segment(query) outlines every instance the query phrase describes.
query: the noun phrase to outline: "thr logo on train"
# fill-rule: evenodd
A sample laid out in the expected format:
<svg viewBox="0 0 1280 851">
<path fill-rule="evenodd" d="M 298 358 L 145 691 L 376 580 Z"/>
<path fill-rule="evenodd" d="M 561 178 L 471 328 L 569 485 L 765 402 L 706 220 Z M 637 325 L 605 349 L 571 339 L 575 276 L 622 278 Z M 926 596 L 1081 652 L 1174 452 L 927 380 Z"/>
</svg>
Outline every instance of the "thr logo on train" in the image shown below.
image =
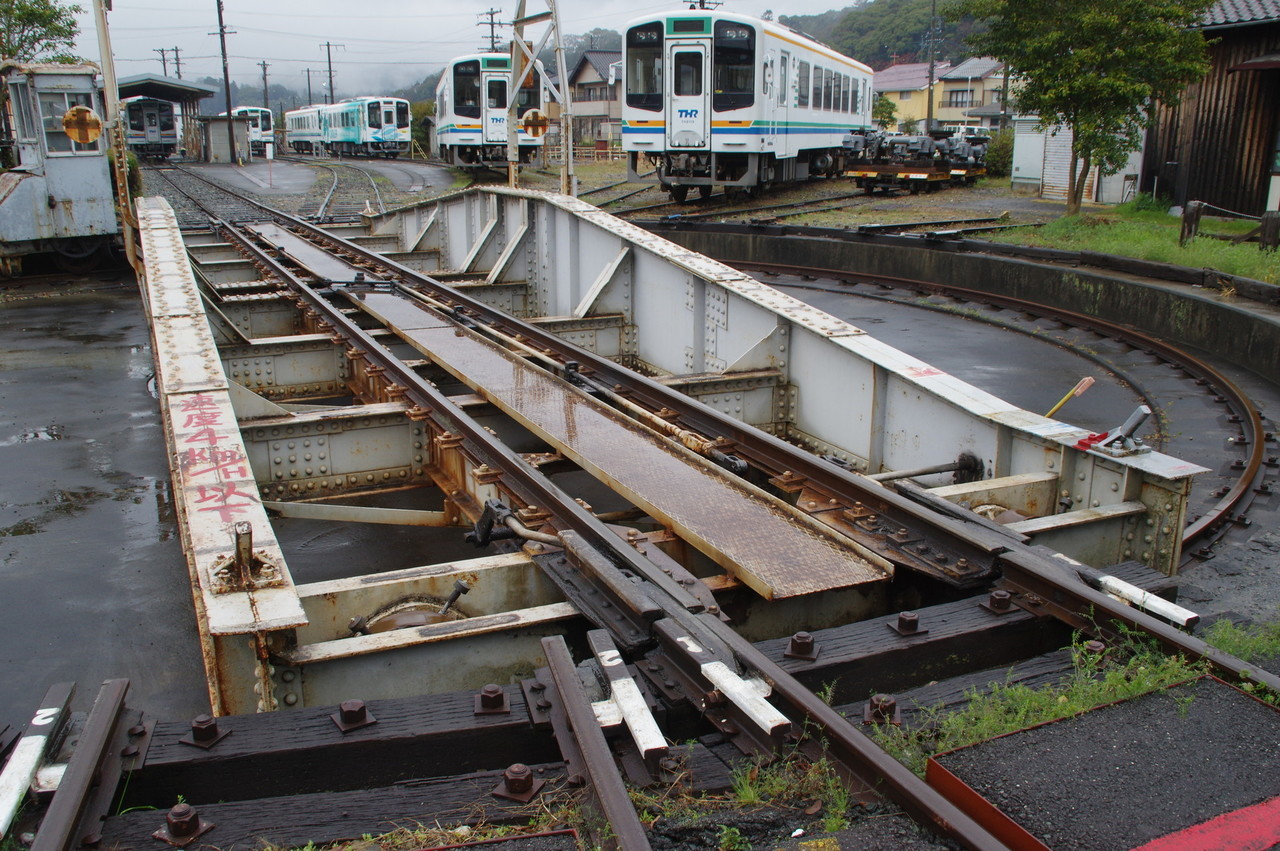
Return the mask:
<svg viewBox="0 0 1280 851">
<path fill-rule="evenodd" d="M 677 109 L 678 118 L 697 118 L 699 113 L 699 109 L 693 108 L 695 109 Z"/>
</svg>

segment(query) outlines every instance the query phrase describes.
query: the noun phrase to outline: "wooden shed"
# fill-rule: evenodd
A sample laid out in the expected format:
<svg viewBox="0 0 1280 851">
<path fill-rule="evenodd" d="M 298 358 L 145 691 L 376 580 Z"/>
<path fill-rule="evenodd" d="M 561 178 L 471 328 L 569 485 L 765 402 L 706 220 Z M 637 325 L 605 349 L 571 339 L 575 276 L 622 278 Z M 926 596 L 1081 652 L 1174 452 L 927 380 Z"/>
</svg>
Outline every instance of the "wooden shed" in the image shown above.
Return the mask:
<svg viewBox="0 0 1280 851">
<path fill-rule="evenodd" d="M 1280 0 L 1220 0 L 1204 15 L 1203 34 L 1213 42 L 1209 48 L 1212 65 L 1207 77 L 1189 88 L 1178 108 L 1161 107 L 1147 142 L 1142 188 L 1168 197 L 1178 206 L 1194 199 L 1251 216 L 1280 208 Z"/>
</svg>

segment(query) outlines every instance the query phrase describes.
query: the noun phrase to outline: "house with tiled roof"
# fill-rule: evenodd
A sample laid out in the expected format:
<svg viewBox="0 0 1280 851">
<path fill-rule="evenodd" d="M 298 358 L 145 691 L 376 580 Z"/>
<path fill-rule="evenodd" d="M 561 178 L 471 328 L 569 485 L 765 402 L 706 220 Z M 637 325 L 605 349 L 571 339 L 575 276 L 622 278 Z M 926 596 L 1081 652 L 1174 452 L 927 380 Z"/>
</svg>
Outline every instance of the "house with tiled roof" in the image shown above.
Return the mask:
<svg viewBox="0 0 1280 851">
<path fill-rule="evenodd" d="M 587 50 L 569 73 L 573 110 L 574 140 L 577 144 L 602 144 L 607 146 L 620 140 L 621 104 L 619 94 L 621 75 L 618 65 L 622 58 L 621 50 Z"/>
<path fill-rule="evenodd" d="M 1280 0 L 1219 0 L 1203 16 L 1201 27 L 1210 44 L 1211 68 L 1205 78 L 1188 88 L 1179 107 L 1161 107 L 1147 141 L 1142 189 L 1156 192 L 1180 206 L 1192 200 L 1251 215 L 1280 208 Z"/>
<path fill-rule="evenodd" d="M 938 99 L 935 110 L 935 119 L 944 126 L 961 125 L 998 129 L 1007 115 L 1002 103 L 1004 88 L 1004 64 L 992 57 L 971 57 L 939 74 Z"/>
<path fill-rule="evenodd" d="M 952 68 L 948 62 L 936 62 L 934 68 L 933 86 L 930 87 L 929 62 L 896 64 L 875 72 L 873 76 L 872 89 L 878 95 L 883 94 L 895 104 L 898 127 L 889 129 L 902 129 L 912 127 L 924 131 L 924 123 L 928 116 L 930 97 L 934 97 L 940 88 L 939 84 L 940 76 Z"/>
</svg>

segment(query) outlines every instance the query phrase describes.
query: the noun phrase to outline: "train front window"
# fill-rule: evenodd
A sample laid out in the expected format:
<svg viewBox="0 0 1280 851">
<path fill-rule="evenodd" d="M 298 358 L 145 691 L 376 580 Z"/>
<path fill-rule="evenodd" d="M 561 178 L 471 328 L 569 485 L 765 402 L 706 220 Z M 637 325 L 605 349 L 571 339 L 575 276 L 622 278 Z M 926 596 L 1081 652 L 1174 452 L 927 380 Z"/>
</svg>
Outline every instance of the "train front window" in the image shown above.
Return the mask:
<svg viewBox="0 0 1280 851">
<path fill-rule="evenodd" d="M 503 79 L 492 79 L 488 82 L 487 91 L 487 104 L 490 109 L 506 109 L 507 82 Z"/>
<path fill-rule="evenodd" d="M 272 113 L 268 112 L 260 113 L 261 123 L 261 128 L 263 132 L 270 132 L 272 129 Z"/>
<path fill-rule="evenodd" d="M 755 89 L 755 30 L 749 25 L 725 20 L 715 22 L 713 49 L 713 110 L 721 111 L 745 108 L 753 105 Z"/>
<path fill-rule="evenodd" d="M 17 121 L 18 138 L 24 140 L 32 140 L 37 138 L 31 111 L 30 93 L 26 85 L 21 83 L 11 83 L 9 88 L 10 92 L 10 101 L 13 106 L 13 111 Z"/>
<path fill-rule="evenodd" d="M 409 106 L 407 102 L 396 102 L 395 107 L 396 127 L 403 129 L 409 127 L 410 119 Z"/>
<path fill-rule="evenodd" d="M 46 149 L 50 154 L 65 153 L 95 153 L 100 150 L 98 140 L 85 144 L 72 141 L 64 129 L 62 123 L 63 117 L 71 107 L 82 106 L 93 109 L 92 94 L 86 93 L 40 92 L 39 97 L 41 123 L 45 135 Z"/>
<path fill-rule="evenodd" d="M 675 54 L 673 61 L 674 67 L 674 95 L 679 96 L 696 96 L 701 95 L 703 90 L 702 77 L 703 70 L 702 53 L 698 52 L 681 52 Z"/>
<path fill-rule="evenodd" d="M 175 126 L 173 113 L 171 109 L 162 109 L 159 116 L 159 126 L 162 133 L 174 132 Z"/>
<path fill-rule="evenodd" d="M 376 102 L 372 102 L 367 105 L 368 123 L 368 127 L 376 129 L 382 126 L 382 117 L 380 104 Z"/>
<path fill-rule="evenodd" d="M 130 130 L 141 132 L 145 130 L 142 105 L 134 103 L 129 105 L 128 110 L 128 122 Z"/>
<path fill-rule="evenodd" d="M 481 90 L 479 60 L 458 63 L 454 67 L 454 99 L 455 105 L 454 112 L 459 116 L 475 118 L 479 118 L 481 114 L 480 100 Z"/>
<path fill-rule="evenodd" d="M 517 95 L 517 112 L 519 116 L 523 116 L 526 112 L 539 106 L 538 91 L 538 86 L 533 74 L 525 78 L 529 82 L 519 88 Z"/>
<path fill-rule="evenodd" d="M 627 32 L 625 72 L 626 82 L 626 103 L 630 107 L 653 111 L 662 111 L 663 67 L 663 29 L 660 21 L 634 27 Z"/>
</svg>

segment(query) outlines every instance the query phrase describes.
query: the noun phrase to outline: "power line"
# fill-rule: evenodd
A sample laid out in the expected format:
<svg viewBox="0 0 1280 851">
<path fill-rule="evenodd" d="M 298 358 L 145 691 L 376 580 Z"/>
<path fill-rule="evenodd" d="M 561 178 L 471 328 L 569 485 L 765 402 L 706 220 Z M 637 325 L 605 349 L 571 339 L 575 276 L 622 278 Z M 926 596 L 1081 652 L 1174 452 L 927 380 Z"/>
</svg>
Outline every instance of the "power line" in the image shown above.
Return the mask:
<svg viewBox="0 0 1280 851">
<path fill-rule="evenodd" d="M 497 32 L 498 28 L 511 26 L 508 24 L 497 20 L 497 15 L 501 13 L 501 9 L 490 9 L 478 14 L 480 18 L 488 17 L 488 21 L 479 21 L 476 25 L 482 27 L 487 26 L 489 29 L 488 39 L 490 52 L 497 52 L 499 48 L 499 42 Z"/>
</svg>

